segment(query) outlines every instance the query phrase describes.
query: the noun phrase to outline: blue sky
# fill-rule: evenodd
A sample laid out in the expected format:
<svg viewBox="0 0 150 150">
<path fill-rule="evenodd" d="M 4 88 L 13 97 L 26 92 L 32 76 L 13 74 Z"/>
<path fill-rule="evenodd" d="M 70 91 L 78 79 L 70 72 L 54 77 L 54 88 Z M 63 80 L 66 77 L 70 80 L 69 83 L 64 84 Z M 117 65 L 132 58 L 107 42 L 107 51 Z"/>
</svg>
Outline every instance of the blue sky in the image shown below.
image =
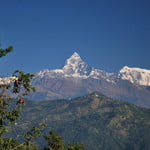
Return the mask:
<svg viewBox="0 0 150 150">
<path fill-rule="evenodd" d="M 11 73 L 17 69 L 27 72 L 34 73 L 44 69 L 56 69 L 61 68 L 64 64 L 66 59 L 72 55 L 76 51 L 80 55 L 82 59 L 93 67 L 99 69 L 109 72 L 117 72 L 124 66 L 146 68 L 144 69 L 150 69 L 150 0 L 0 0 L 0 41 L 3 49 L 10 45 L 14 46 L 14 51 L 6 57 L 1 58 L 0 63 L 0 74 L 6 75 Z"/>
</svg>

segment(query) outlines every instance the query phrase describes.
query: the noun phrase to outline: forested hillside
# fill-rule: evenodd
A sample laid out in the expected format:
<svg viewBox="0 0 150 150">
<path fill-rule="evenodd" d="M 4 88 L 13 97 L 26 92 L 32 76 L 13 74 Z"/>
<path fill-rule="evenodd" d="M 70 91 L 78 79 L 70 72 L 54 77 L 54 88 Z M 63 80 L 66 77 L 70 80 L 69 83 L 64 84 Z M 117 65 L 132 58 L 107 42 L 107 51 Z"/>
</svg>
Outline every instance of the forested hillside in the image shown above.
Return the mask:
<svg viewBox="0 0 150 150">
<path fill-rule="evenodd" d="M 149 115 L 150 113 L 150 109 L 141 108 L 129 103 L 108 98 L 98 92 L 94 92 L 94 93 L 71 100 L 65 100 L 34 102 L 29 102 L 25 108 L 22 115 L 22 119 L 18 123 L 16 132 L 21 132 L 36 124 L 44 121 L 47 125 L 43 132 L 44 134 L 49 130 L 53 130 L 58 132 L 61 135 L 65 137 L 65 141 L 66 143 L 70 142 L 74 143 L 79 142 L 85 145 L 86 150 L 136 150 L 146 150 L 150 149 L 150 119 Z M 40 139 L 38 142 L 39 145 L 43 145 L 43 141 Z M 22 120 L 25 122 L 22 125 Z"/>
</svg>

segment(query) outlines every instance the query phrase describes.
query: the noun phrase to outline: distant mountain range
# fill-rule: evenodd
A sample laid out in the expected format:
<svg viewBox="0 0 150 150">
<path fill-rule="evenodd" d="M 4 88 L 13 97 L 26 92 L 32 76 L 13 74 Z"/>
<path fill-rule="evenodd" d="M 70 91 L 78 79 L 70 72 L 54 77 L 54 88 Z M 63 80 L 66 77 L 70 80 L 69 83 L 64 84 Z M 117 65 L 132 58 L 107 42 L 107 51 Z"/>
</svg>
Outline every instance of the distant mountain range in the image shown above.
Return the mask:
<svg viewBox="0 0 150 150">
<path fill-rule="evenodd" d="M 40 101 L 29 101 L 25 107 L 21 118 L 12 129 L 12 133 L 16 138 L 20 138 L 24 131 L 28 130 L 32 127 L 42 122 L 46 122 L 47 126 L 43 131 L 44 136 L 51 130 L 54 130 L 64 137 L 66 143 L 74 143 L 78 142 L 84 144 L 86 150 L 150 150 L 150 119 L 149 115 L 150 113 L 150 109 L 142 108 L 130 103 L 122 101 L 117 100 L 113 100 L 109 98 L 98 92 L 94 92 L 91 94 L 87 95 L 76 98 L 72 100 L 68 100 Z M 43 139 L 37 139 L 37 143 L 41 146 L 46 144 Z"/>
<path fill-rule="evenodd" d="M 78 53 L 75 52 L 71 57 L 67 59 L 65 64 L 62 69 L 50 70 L 45 70 L 38 72 L 32 82 L 36 88 L 36 92 L 31 95 L 29 99 L 36 100 L 49 100 L 60 99 L 64 98 L 71 99 L 75 97 L 84 95 L 90 93 L 94 91 L 98 91 L 104 94 L 109 97 L 116 99 L 120 99 L 125 100 L 140 106 L 146 107 L 150 107 L 150 70 L 143 69 L 137 68 L 131 68 L 126 66 L 121 69 L 118 73 L 108 73 L 99 69 L 95 69 L 86 63 L 82 60 Z"/>
</svg>

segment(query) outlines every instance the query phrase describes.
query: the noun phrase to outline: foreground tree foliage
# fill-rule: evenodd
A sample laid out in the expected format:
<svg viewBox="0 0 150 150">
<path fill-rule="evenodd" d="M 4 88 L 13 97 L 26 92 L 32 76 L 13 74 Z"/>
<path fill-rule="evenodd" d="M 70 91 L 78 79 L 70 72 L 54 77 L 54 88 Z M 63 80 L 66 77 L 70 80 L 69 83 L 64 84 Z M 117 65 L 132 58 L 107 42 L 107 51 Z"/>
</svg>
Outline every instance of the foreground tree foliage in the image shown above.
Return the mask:
<svg viewBox="0 0 150 150">
<path fill-rule="evenodd" d="M 81 144 L 72 144 L 74 145 L 69 144 L 66 146 L 64 146 L 64 144 L 63 137 L 58 135 L 56 132 L 52 131 L 51 132 L 50 130 L 49 135 L 45 136 L 45 140 L 46 139 L 48 143 L 48 147 L 45 147 L 44 150 L 84 150 L 84 146 Z"/>
<path fill-rule="evenodd" d="M 13 73 L 12 77 L 7 78 L 1 78 L 0 81 L 0 150 L 37 150 L 38 146 L 34 143 L 34 139 L 39 136 L 41 135 L 41 130 L 45 125 L 46 124 L 42 123 L 33 128 L 25 133 L 24 132 L 24 137 L 22 142 L 18 141 L 12 137 L 8 136 L 6 136 L 6 133 L 9 133 L 10 127 L 11 126 L 15 125 L 15 123 L 19 117 L 22 108 L 26 103 L 26 96 L 30 94 L 30 92 L 35 91 L 34 87 L 30 83 L 32 79 L 35 76 L 32 74 L 26 74 L 21 71 L 17 70 Z M 66 147 L 64 144 L 63 137 L 60 136 L 56 133 L 51 131 L 48 135 L 44 136 L 48 143 L 48 146 L 42 149 L 47 150 L 84 150 L 84 146 L 81 144 L 72 144 L 74 145 L 68 144 Z M 7 53 L 11 52 L 14 48 L 11 46 L 5 49 L 0 48 L 0 58 L 7 55 Z"/>
</svg>

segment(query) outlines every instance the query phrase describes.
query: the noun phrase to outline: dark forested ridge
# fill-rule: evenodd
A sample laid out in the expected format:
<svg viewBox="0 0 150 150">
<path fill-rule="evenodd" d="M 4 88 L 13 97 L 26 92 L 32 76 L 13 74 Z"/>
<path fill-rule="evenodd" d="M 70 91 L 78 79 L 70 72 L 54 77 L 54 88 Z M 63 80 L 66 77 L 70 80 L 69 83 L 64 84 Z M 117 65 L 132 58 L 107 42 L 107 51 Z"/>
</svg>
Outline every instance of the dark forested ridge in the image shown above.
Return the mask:
<svg viewBox="0 0 150 150">
<path fill-rule="evenodd" d="M 86 150 L 146 150 L 150 150 L 150 109 L 142 108 L 138 107 L 134 105 L 123 101 L 113 100 L 103 95 L 98 92 L 94 92 L 94 93 L 84 96 L 76 98 L 72 100 L 43 101 L 37 102 L 29 101 L 25 107 L 20 121 L 19 121 L 16 126 L 18 128 L 13 130 L 13 134 L 21 134 L 24 130 L 37 124 L 41 122 L 46 122 L 47 126 L 43 131 L 44 135 L 48 130 L 54 130 L 64 137 L 66 143 L 74 143 L 79 142 L 85 145 Z M 43 142 L 41 138 L 37 143 L 42 146 Z"/>
</svg>

